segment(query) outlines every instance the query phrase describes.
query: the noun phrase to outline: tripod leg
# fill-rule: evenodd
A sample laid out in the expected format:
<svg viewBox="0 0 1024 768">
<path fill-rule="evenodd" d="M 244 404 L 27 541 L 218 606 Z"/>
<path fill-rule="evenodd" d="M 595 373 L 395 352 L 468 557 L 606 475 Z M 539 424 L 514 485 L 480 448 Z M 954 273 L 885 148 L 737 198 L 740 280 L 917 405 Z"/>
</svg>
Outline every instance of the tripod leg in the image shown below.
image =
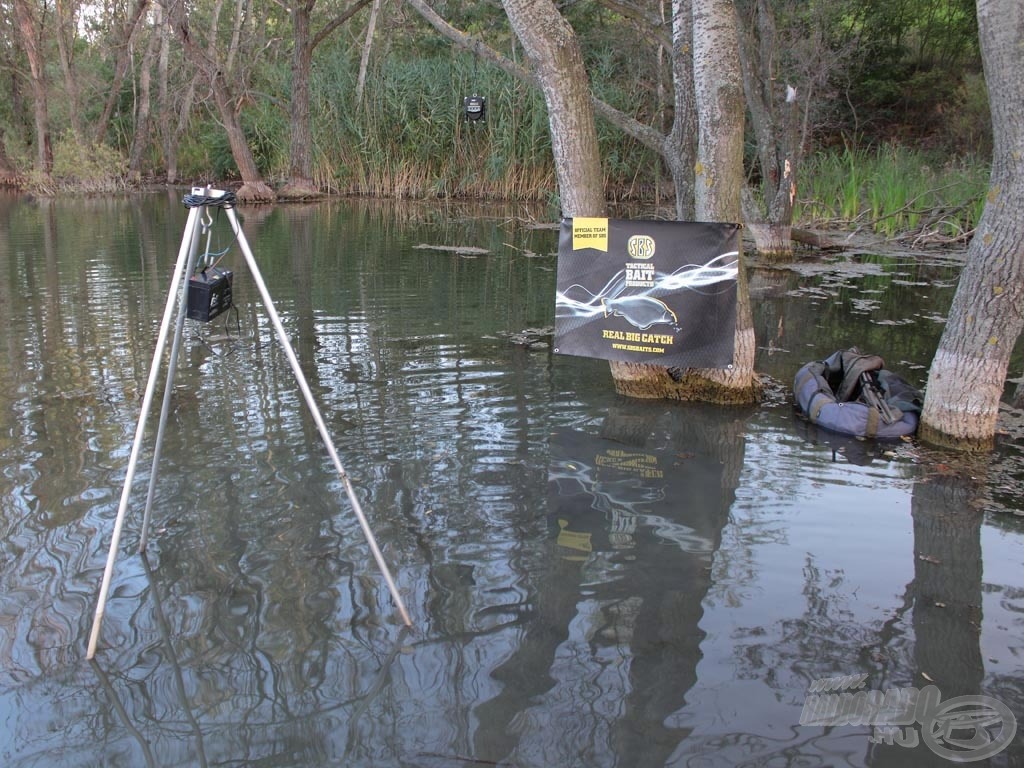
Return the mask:
<svg viewBox="0 0 1024 768">
<path fill-rule="evenodd" d="M 163 354 L 166 347 L 173 309 L 178 296 L 179 285 L 184 271 L 190 246 L 198 220 L 199 209 L 195 208 L 190 211 L 166 302 L 155 351 L 151 365 L 146 390 L 144 396 L 113 531 L 109 552 L 98 596 L 98 600 L 87 651 L 87 660 L 94 657 L 105 608 L 124 519 L 145 430 L 147 415 L 151 405 Z"/>
<path fill-rule="evenodd" d="M 187 313 L 188 301 L 189 280 L 195 271 L 199 241 L 199 228 L 197 225 L 193 230 L 186 269 L 181 291 L 174 337 L 172 343 L 161 410 L 155 444 L 139 547 L 139 552 L 145 552 L 148 540 L 148 533 L 161 453 L 162 442 L 172 394 L 185 318 Z"/>
<path fill-rule="evenodd" d="M 311 415 L 341 480 L 368 544 L 406 626 L 413 625 L 356 495 L 350 480 L 341 462 L 280 319 L 233 209 L 227 208 L 226 212 L 269 317 L 290 364 Z"/>
</svg>

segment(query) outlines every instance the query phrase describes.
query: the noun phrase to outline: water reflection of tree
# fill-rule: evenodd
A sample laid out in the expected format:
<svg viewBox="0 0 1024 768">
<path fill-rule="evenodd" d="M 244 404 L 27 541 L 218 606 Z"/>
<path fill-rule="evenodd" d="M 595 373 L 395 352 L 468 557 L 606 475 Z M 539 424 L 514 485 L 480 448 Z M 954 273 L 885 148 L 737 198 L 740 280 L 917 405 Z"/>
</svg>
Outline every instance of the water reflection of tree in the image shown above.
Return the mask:
<svg viewBox="0 0 1024 768">
<path fill-rule="evenodd" d="M 832 568 L 817 554 L 808 554 L 803 570 L 805 607 L 802 615 L 779 621 L 777 641 L 769 644 L 760 639 L 766 630 L 752 626 L 749 637 L 733 635 L 739 677 L 761 680 L 794 706 L 794 727 L 813 680 L 865 673 L 866 690 L 885 690 L 934 685 L 940 690 L 943 701 L 967 694 L 996 696 L 1011 687 L 993 678 L 985 688 L 985 671 L 980 647 L 982 588 L 981 501 L 985 480 L 984 468 L 975 466 L 956 471 L 931 458 L 923 462 L 914 483 L 911 504 L 914 537 L 913 560 L 914 577 L 884 622 L 866 623 L 842 568 Z M 707 742 L 725 750 L 731 746 L 749 755 L 778 753 L 782 750 L 816 755 L 845 750 L 855 743 L 867 763 L 880 766 L 949 764 L 922 744 L 916 749 L 870 744 L 871 727 L 848 726 L 838 728 L 802 727 L 789 745 L 762 743 L 756 727 L 739 728 Z M 735 521 L 745 528 L 746 521 Z"/>
<path fill-rule="evenodd" d="M 515 648 L 490 674 L 502 684 L 499 692 L 473 709 L 478 726 L 473 742 L 476 758 L 492 760 L 522 759 L 547 764 L 609 764 L 662 765 L 686 732 L 665 724 L 670 715 L 684 705 L 687 690 L 693 685 L 700 656 L 702 601 L 710 582 L 711 562 L 733 499 L 744 454 L 744 422 L 734 413 L 683 407 L 667 411 L 652 405 L 632 403 L 614 407 L 597 435 L 568 431 L 553 436 L 550 503 L 551 531 L 528 591 L 530 610 L 521 621 Z"/>
<path fill-rule="evenodd" d="M 804 571 L 807 610 L 800 619 L 783 622 L 783 640 L 772 661 L 760 660 L 766 667 L 798 669 L 808 684 L 817 679 L 866 673 L 867 690 L 885 690 L 936 685 L 944 700 L 963 695 L 985 693 L 981 688 L 985 670 L 980 649 L 982 582 L 982 559 L 980 529 L 983 516 L 977 506 L 981 483 L 976 479 L 943 472 L 932 472 L 915 481 L 911 505 L 914 537 L 914 577 L 889 621 L 875 627 L 858 622 L 855 613 L 846 610 L 842 572 L 831 573 L 809 558 Z M 945 763 L 922 744 L 910 752 L 907 747 L 866 743 L 872 729 L 864 727 L 866 759 L 871 765 L 937 765 Z"/>
<path fill-rule="evenodd" d="M 4 559 L 4 568 L 20 568 L 14 587 L 6 591 L 8 612 L 21 626 L 9 635 L 12 641 L 30 646 L 40 670 L 54 670 L 73 654 L 80 616 L 87 614 L 93 583 L 76 579 L 92 545 L 77 527 L 92 528 L 90 512 L 101 506 L 110 481 L 104 459 L 123 434 L 118 405 L 126 399 L 122 389 L 133 359 L 114 352 L 127 321 L 119 310 L 134 307 L 95 264 L 95 254 L 80 245 L 108 235 L 91 215 L 62 219 L 53 201 L 39 200 L 33 206 L 21 205 L 16 216 L 8 205 L 2 206 L 4 239 L 0 247 L 4 291 L 13 293 L 0 294 L 0 322 L 5 330 L 5 355 L 0 367 L 0 385 L 9 396 L 10 425 L 0 416 L 0 430 L 16 438 L 7 444 L 0 443 L 0 463 L 9 468 L 0 484 L 0 494 L 16 515 L 1 521 L 14 556 Z M 95 204 L 78 202 L 83 214 L 91 213 Z M 129 225 L 124 234 L 130 238 L 138 233 Z M 7 657 L 28 658 L 20 650 Z"/>
<path fill-rule="evenodd" d="M 979 476 L 944 469 L 927 474 L 915 483 L 912 499 L 914 542 L 914 578 L 905 595 L 911 611 L 910 628 L 913 632 L 912 652 L 907 657 L 894 659 L 900 666 L 887 674 L 890 684 L 911 685 L 919 689 L 932 684 L 938 688 L 944 701 L 958 696 L 988 694 L 982 687 L 985 671 L 980 645 L 982 614 L 982 552 L 980 531 L 984 516 L 978 504 L 983 483 Z M 882 744 L 869 751 L 869 764 L 881 766 L 904 766 L 912 759 L 915 764 L 949 764 L 920 744 L 909 756 L 907 748 Z"/>
<path fill-rule="evenodd" d="M 917 386 L 924 368 L 907 369 L 914 362 L 929 359 L 935 348 L 960 266 L 934 255 L 926 259 L 917 254 L 898 257 L 853 252 L 838 258 L 806 259 L 782 269 L 757 268 L 751 277 L 761 300 L 754 304 L 755 324 L 759 340 L 758 369 L 791 384 L 792 373 L 807 360 L 821 359 L 838 349 L 854 346 L 883 356 L 889 366 Z M 899 326 L 899 333 L 893 333 L 893 326 Z"/>
<path fill-rule="evenodd" d="M 379 646 L 378 584 L 352 563 L 361 555 L 359 536 L 338 496 L 323 493 L 329 470 L 298 395 L 296 383 L 252 303 L 240 309 L 247 338 L 230 353 L 199 344 L 187 345 L 191 365 L 183 367 L 181 390 L 191 395 L 176 397 L 167 434 L 155 522 L 160 526 L 179 521 L 156 536 L 160 580 L 165 586 L 174 645 L 170 650 L 149 649 L 141 663 L 118 658 L 143 678 L 128 684 L 138 702 L 126 710 L 136 721 L 142 712 L 157 712 L 173 722 L 184 708 L 194 712 L 218 759 L 226 755 L 244 762 L 287 752 L 291 758 L 319 763 L 335 744 L 346 713 L 358 708 L 366 667 L 376 667 L 385 653 Z M 299 328 L 298 354 L 313 392 L 324 391 L 318 369 L 309 253 L 305 251 L 286 274 L 295 282 L 280 305 L 286 322 Z M 152 630 L 154 606 L 143 601 L 120 630 L 132 638 L 127 647 L 134 654 Z M 288 239 L 310 248 L 309 220 L 298 215 L 290 220 Z M 187 749 L 159 726 L 146 730 L 156 744 L 175 753 Z"/>
</svg>

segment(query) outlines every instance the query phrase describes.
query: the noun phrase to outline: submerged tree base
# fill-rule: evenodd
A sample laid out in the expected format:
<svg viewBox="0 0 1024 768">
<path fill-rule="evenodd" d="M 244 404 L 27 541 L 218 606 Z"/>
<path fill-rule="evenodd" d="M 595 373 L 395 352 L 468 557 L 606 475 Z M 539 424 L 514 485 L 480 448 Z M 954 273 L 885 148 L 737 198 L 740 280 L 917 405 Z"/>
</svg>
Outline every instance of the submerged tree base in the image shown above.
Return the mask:
<svg viewBox="0 0 1024 768">
<path fill-rule="evenodd" d="M 967 453 L 974 453 L 989 452 L 995 448 L 995 438 L 959 437 L 940 431 L 923 422 L 919 426 L 917 432 L 917 438 L 922 442 L 940 448 L 951 449 Z"/>
<path fill-rule="evenodd" d="M 765 260 L 769 262 L 787 262 L 792 260 L 794 255 L 791 232 L 791 226 L 782 224 L 760 223 L 748 221 L 744 224 L 754 237 L 756 252 Z"/>
<path fill-rule="evenodd" d="M 616 392 L 623 396 L 639 399 L 664 399 L 725 405 L 748 405 L 760 402 L 763 392 L 763 385 L 755 374 L 747 384 L 738 386 L 713 380 L 702 374 L 711 372 L 703 369 L 676 369 L 652 365 L 612 362 L 612 373 Z"/>
<path fill-rule="evenodd" d="M 278 201 L 302 201 L 322 199 L 325 195 L 321 191 L 310 182 L 298 180 L 291 180 L 277 192 Z"/>
<path fill-rule="evenodd" d="M 236 194 L 236 198 L 242 202 L 255 203 L 268 203 L 276 201 L 276 194 L 270 186 L 261 180 L 257 182 L 245 182 L 239 189 Z"/>
</svg>

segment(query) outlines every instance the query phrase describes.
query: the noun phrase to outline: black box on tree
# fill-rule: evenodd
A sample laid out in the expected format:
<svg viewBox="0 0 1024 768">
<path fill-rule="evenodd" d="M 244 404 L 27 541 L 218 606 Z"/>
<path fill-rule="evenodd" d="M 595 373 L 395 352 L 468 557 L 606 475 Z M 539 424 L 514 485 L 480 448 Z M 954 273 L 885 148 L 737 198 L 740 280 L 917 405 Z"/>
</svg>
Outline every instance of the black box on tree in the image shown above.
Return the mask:
<svg viewBox="0 0 1024 768">
<path fill-rule="evenodd" d="M 213 319 L 232 306 L 232 285 L 233 275 L 231 271 L 213 268 L 191 276 L 188 286 L 188 299 L 187 318 L 207 322 Z"/>
</svg>

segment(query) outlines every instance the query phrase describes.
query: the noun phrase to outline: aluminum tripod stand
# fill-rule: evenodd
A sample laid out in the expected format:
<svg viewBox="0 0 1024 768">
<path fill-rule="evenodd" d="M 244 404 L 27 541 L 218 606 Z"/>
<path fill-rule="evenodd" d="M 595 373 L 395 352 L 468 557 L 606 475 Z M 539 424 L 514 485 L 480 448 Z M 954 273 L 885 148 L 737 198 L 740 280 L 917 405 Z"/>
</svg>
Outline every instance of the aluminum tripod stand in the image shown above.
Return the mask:
<svg viewBox="0 0 1024 768">
<path fill-rule="evenodd" d="M 192 196 L 202 196 L 202 203 L 191 206 L 167 298 L 125 478 L 88 646 L 87 660 L 94 657 L 104 614 L 124 520 L 142 444 L 174 312 L 177 306 L 175 329 L 168 365 L 163 400 L 157 432 L 139 549 L 145 551 L 163 435 L 169 410 L 174 378 L 188 304 L 189 277 L 195 272 L 201 229 L 201 216 L 208 206 L 221 207 L 226 214 L 280 343 L 286 355 L 308 408 L 342 483 L 371 551 L 406 626 L 412 626 L 410 618 L 357 497 L 349 477 L 342 464 L 257 265 L 233 208 L 224 203 L 225 191 L 193 188 Z"/>
</svg>

